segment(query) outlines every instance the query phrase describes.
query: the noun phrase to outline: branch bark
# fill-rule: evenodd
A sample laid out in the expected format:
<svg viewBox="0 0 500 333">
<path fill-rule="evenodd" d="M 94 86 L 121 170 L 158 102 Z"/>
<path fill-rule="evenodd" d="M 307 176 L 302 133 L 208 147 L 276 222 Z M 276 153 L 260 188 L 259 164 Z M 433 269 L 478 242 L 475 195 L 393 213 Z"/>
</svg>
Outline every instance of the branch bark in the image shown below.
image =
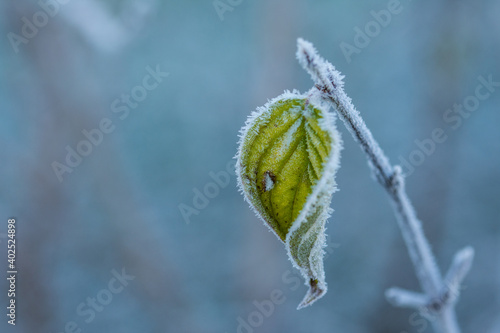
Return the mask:
<svg viewBox="0 0 500 333">
<path fill-rule="evenodd" d="M 444 280 L 436 263 L 429 244 L 423 232 L 422 226 L 406 193 L 404 176 L 400 166 L 392 166 L 380 147 L 373 137 L 362 118 L 343 89 L 343 76 L 327 61 L 320 57 L 312 44 L 302 39 L 298 39 L 297 59 L 302 66 L 310 75 L 315 84 L 313 92 L 318 93 L 333 106 L 349 131 L 365 153 L 373 175 L 376 181 L 385 189 L 388 194 L 417 276 L 424 293 L 417 293 L 397 288 L 391 288 L 386 293 L 387 299 L 393 304 L 397 306 L 417 308 L 430 320 L 436 332 L 441 333 L 460 333 L 457 322 L 454 307 L 459 295 L 459 285 L 469 270 L 473 260 L 474 252 L 472 248 L 468 246 L 457 254 Z"/>
</svg>

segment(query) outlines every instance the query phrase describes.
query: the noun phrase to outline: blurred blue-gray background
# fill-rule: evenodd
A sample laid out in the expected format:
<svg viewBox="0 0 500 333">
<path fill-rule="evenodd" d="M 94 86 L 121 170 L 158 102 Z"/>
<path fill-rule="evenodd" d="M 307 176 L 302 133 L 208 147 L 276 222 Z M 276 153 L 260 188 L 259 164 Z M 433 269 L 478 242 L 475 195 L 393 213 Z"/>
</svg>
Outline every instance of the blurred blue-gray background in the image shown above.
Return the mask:
<svg viewBox="0 0 500 333">
<path fill-rule="evenodd" d="M 344 149 L 332 206 L 335 211 L 328 224 L 328 258 L 324 261 L 329 292 L 311 308 L 295 310 L 307 290 L 288 260 L 283 246 L 254 215 L 239 193 L 231 167 L 240 128 L 251 111 L 287 89 L 308 90 L 313 83 L 295 60 L 296 38 L 305 37 L 346 76 L 346 91 L 393 163 L 407 163 L 407 188 L 444 274 L 457 250 L 471 244 L 477 252 L 472 270 L 466 278 L 456 310 L 463 332 L 500 333 L 500 84 L 500 1 L 324 1 L 273 0 L 269 1 L 225 0 L 218 1 L 100 0 L 11 0 L 1 2 L 0 36 L 0 155 L 0 271 L 7 271 L 7 218 L 17 218 L 17 326 L 6 324 L 7 281 L 0 278 L 1 332 L 155 332 L 279 332 L 414 333 L 431 332 L 431 327 L 418 312 L 393 307 L 384 299 L 384 291 L 391 286 L 420 289 L 385 192 L 371 179 L 364 156 L 340 121 L 337 125 L 343 135 Z M 432 137 L 435 129 L 445 132 L 438 143 Z M 276 297 L 271 311 L 258 308 Z"/>
</svg>

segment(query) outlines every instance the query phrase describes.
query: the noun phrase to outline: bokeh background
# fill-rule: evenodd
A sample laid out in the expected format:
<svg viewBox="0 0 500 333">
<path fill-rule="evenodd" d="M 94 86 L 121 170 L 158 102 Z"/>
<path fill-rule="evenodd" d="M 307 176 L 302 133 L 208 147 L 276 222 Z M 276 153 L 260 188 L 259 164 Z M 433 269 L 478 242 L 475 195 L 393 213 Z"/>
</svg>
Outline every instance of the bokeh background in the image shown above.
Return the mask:
<svg viewBox="0 0 500 333">
<path fill-rule="evenodd" d="M 355 28 L 364 29 L 376 12 L 387 9 L 389 1 L 305 1 L 291 0 L 249 1 L 63 0 L 34 35 L 13 47 L 11 32 L 21 36 L 25 17 L 30 23 L 42 8 L 36 1 L 11 0 L 0 3 L 0 139 L 1 145 L 0 182 L 0 269 L 5 273 L 7 218 L 17 218 L 18 309 L 17 326 L 7 325 L 4 313 L 0 322 L 0 332 L 176 332 L 297 332 L 396 333 L 431 332 L 430 327 L 416 311 L 391 307 L 383 293 L 390 286 L 420 290 L 385 192 L 371 179 L 365 158 L 340 121 L 337 128 L 343 133 L 344 149 L 332 206 L 335 211 L 328 224 L 329 254 L 325 264 L 329 293 L 310 308 L 295 310 L 307 290 L 288 260 L 283 246 L 254 215 L 237 190 L 234 174 L 229 175 L 230 184 L 213 189 L 211 173 L 223 174 L 235 154 L 238 131 L 251 111 L 287 89 L 308 90 L 313 83 L 295 60 L 296 38 L 309 39 L 346 77 L 346 90 L 393 164 L 419 150 L 414 140 L 429 139 L 434 128 L 442 128 L 448 137 L 408 175 L 407 186 L 443 273 L 457 250 L 471 244 L 477 254 L 456 309 L 463 332 L 500 333 L 500 89 L 494 91 L 455 129 L 442 118 L 447 110 L 475 93 L 479 75 L 500 82 L 500 1 L 400 0 L 400 12 L 348 60 L 340 48 L 342 42 L 355 46 Z M 107 117 L 114 127 L 81 163 L 59 181 L 51 164 L 65 162 L 66 146 L 74 148 L 85 138 L 81 131 L 95 129 Z M 126 113 L 113 110 L 113 102 L 124 94 L 139 93 L 148 69 L 166 72 L 160 83 Z M 216 193 L 186 218 L 181 213 L 207 185 Z M 284 295 L 269 316 L 256 315 L 256 302 L 268 301 L 275 290 Z M 135 277 L 117 294 L 108 293 L 114 270 Z M 96 296 L 106 303 L 92 316 L 78 314 L 77 309 Z M 0 298 L 3 310 L 7 304 L 6 279 L 0 279 Z M 242 321 L 255 323 L 239 328 Z"/>
</svg>

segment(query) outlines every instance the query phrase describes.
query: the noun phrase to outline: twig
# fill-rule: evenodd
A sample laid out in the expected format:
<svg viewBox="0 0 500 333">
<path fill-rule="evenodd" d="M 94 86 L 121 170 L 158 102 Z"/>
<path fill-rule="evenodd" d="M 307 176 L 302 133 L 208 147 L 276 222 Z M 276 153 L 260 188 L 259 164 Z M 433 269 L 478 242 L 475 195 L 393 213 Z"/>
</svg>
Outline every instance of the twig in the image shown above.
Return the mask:
<svg viewBox="0 0 500 333">
<path fill-rule="evenodd" d="M 460 330 L 455 317 L 454 305 L 458 297 L 460 284 L 470 268 L 473 258 L 474 252 L 472 248 L 468 247 L 458 253 L 444 281 L 437 266 L 429 244 L 423 232 L 421 224 L 406 193 L 404 178 L 400 166 L 392 166 L 380 147 L 373 137 L 360 115 L 343 89 L 343 76 L 328 62 L 319 56 L 312 44 L 302 39 L 298 39 L 297 59 L 302 66 L 311 76 L 315 84 L 314 90 L 331 103 L 350 132 L 366 154 L 374 177 L 388 193 L 400 228 L 419 281 L 424 294 L 407 291 L 397 288 L 391 288 L 386 292 L 386 296 L 393 305 L 416 308 L 425 312 L 426 317 L 430 318 L 436 332 L 443 333 L 459 333 Z"/>
</svg>

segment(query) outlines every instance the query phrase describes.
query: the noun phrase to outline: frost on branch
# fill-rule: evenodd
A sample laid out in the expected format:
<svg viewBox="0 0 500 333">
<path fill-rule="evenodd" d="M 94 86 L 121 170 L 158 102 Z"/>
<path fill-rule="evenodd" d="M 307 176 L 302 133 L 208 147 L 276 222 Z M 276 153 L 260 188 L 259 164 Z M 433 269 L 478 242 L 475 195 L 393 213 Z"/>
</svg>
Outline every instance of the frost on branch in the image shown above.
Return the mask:
<svg viewBox="0 0 500 333">
<path fill-rule="evenodd" d="M 335 190 L 334 176 L 339 164 L 339 153 L 341 149 L 340 137 L 334 126 L 334 117 L 315 95 L 307 96 L 295 92 L 285 92 L 250 115 L 241 133 L 237 158 L 237 175 L 240 189 L 256 213 L 285 245 L 290 259 L 295 267 L 301 271 L 309 290 L 299 308 L 308 306 L 321 297 L 327 290 L 323 265 L 323 260 L 325 241 L 325 223 L 331 212 L 329 207 L 332 194 Z"/>
<path fill-rule="evenodd" d="M 376 180 L 382 183 L 388 183 L 389 177 L 393 172 L 392 167 L 379 145 L 375 141 L 370 130 L 369 130 L 350 99 L 344 91 L 344 77 L 332 64 L 321 57 L 311 43 L 300 38 L 297 41 L 297 59 L 300 64 L 311 76 L 316 88 L 322 93 L 324 97 L 335 109 L 351 134 L 358 142 L 363 150 L 368 156 L 368 163 Z"/>
</svg>

